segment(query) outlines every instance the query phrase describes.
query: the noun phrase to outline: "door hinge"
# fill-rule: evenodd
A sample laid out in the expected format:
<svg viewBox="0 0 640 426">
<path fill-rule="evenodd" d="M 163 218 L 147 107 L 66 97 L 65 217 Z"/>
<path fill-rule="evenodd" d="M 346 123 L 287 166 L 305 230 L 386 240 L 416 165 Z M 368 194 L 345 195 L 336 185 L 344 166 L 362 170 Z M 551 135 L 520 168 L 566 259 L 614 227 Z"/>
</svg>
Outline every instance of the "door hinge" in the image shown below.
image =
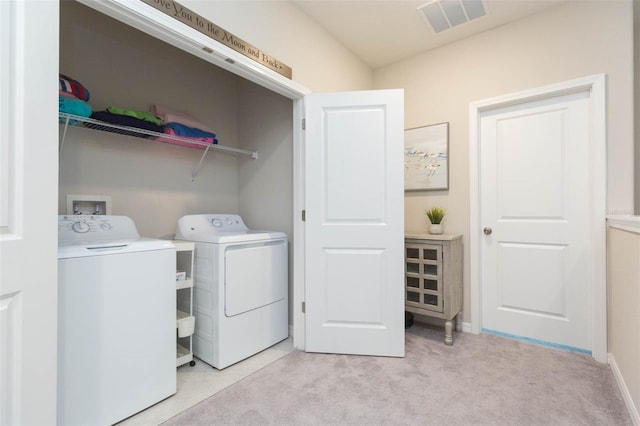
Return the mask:
<svg viewBox="0 0 640 426">
<path fill-rule="evenodd" d="M 302 302 L 301 307 L 302 313 L 306 313 L 306 302 Z"/>
<path fill-rule="evenodd" d="M 306 119 L 303 118 L 302 121 L 302 129 L 305 130 L 306 128 Z"/>
<path fill-rule="evenodd" d="M 306 210 L 303 210 L 302 209 L 301 214 L 302 221 L 306 221 Z"/>
</svg>

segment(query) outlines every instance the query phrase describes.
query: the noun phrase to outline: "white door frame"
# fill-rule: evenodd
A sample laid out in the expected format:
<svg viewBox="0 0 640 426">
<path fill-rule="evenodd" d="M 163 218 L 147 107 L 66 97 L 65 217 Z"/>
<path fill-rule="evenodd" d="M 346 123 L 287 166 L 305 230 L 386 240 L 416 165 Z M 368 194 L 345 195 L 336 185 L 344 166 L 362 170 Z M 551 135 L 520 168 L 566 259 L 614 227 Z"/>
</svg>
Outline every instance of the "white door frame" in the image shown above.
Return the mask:
<svg viewBox="0 0 640 426">
<path fill-rule="evenodd" d="M 598 74 L 582 78 L 470 103 L 470 143 L 469 163 L 470 171 L 470 290 L 471 310 L 470 327 L 472 333 L 479 334 L 482 326 L 481 269 L 481 244 L 480 189 L 480 116 L 483 112 L 505 107 L 566 94 L 587 91 L 589 92 L 591 124 L 590 139 L 591 164 L 589 185 L 591 186 L 590 209 L 587 213 L 590 217 L 591 244 L 589 256 L 592 267 L 590 291 L 591 301 L 591 329 L 592 339 L 591 348 L 593 358 L 600 362 L 607 363 L 607 314 L 606 269 L 606 131 L 606 74 Z"/>
</svg>

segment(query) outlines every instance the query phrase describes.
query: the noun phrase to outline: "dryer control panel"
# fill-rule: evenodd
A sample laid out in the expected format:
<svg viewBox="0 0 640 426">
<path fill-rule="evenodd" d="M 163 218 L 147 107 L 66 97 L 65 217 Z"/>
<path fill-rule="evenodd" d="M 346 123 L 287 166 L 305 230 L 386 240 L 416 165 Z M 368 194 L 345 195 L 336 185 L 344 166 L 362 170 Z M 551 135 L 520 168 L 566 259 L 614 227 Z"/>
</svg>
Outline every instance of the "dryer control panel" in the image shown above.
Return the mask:
<svg viewBox="0 0 640 426">
<path fill-rule="evenodd" d="M 59 245 L 70 244 L 83 244 L 107 241 L 135 240 L 140 238 L 135 224 L 129 217 L 123 216 L 97 215 L 62 215 L 58 217 L 58 235 Z"/>
<path fill-rule="evenodd" d="M 249 230 L 240 216 L 233 214 L 202 214 L 198 215 L 188 215 L 181 218 L 178 222 L 178 230 L 177 234 L 184 236 L 188 234 L 208 232 L 206 233 L 245 233 Z"/>
<path fill-rule="evenodd" d="M 244 232 L 248 230 L 242 219 L 239 215 L 206 215 L 209 217 L 207 219 L 211 227 L 218 230 L 222 232 Z"/>
</svg>

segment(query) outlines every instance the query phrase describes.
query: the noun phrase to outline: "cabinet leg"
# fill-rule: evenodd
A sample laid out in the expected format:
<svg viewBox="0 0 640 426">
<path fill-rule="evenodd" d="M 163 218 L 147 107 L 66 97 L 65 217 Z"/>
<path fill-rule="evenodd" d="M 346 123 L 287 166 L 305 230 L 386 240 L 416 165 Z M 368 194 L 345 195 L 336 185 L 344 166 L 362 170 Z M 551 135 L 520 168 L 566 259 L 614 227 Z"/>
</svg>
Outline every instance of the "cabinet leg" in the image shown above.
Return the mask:
<svg viewBox="0 0 640 426">
<path fill-rule="evenodd" d="M 445 345 L 451 346 L 453 343 L 452 334 L 453 328 L 453 324 L 451 320 L 447 320 L 445 323 L 445 337 L 444 341 Z"/>
<path fill-rule="evenodd" d="M 461 331 L 462 333 L 462 314 L 460 311 L 456 316 L 456 332 L 460 333 Z"/>
</svg>

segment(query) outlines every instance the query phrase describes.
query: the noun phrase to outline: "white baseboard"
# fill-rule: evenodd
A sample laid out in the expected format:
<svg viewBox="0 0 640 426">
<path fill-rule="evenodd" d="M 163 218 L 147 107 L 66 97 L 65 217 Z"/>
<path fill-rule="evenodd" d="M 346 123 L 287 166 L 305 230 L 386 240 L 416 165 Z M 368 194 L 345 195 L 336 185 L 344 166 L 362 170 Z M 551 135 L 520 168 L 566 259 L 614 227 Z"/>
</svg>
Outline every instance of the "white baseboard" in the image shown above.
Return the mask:
<svg viewBox="0 0 640 426">
<path fill-rule="evenodd" d="M 618 386 L 622 394 L 623 398 L 632 420 L 635 425 L 640 426 L 640 415 L 637 407 L 636 407 L 627 387 L 613 355 L 614 354 L 608 353 L 608 360 L 615 378 Z"/>
<path fill-rule="evenodd" d="M 470 322 L 462 322 L 462 331 L 468 333 L 472 333 L 471 324 Z"/>
</svg>

